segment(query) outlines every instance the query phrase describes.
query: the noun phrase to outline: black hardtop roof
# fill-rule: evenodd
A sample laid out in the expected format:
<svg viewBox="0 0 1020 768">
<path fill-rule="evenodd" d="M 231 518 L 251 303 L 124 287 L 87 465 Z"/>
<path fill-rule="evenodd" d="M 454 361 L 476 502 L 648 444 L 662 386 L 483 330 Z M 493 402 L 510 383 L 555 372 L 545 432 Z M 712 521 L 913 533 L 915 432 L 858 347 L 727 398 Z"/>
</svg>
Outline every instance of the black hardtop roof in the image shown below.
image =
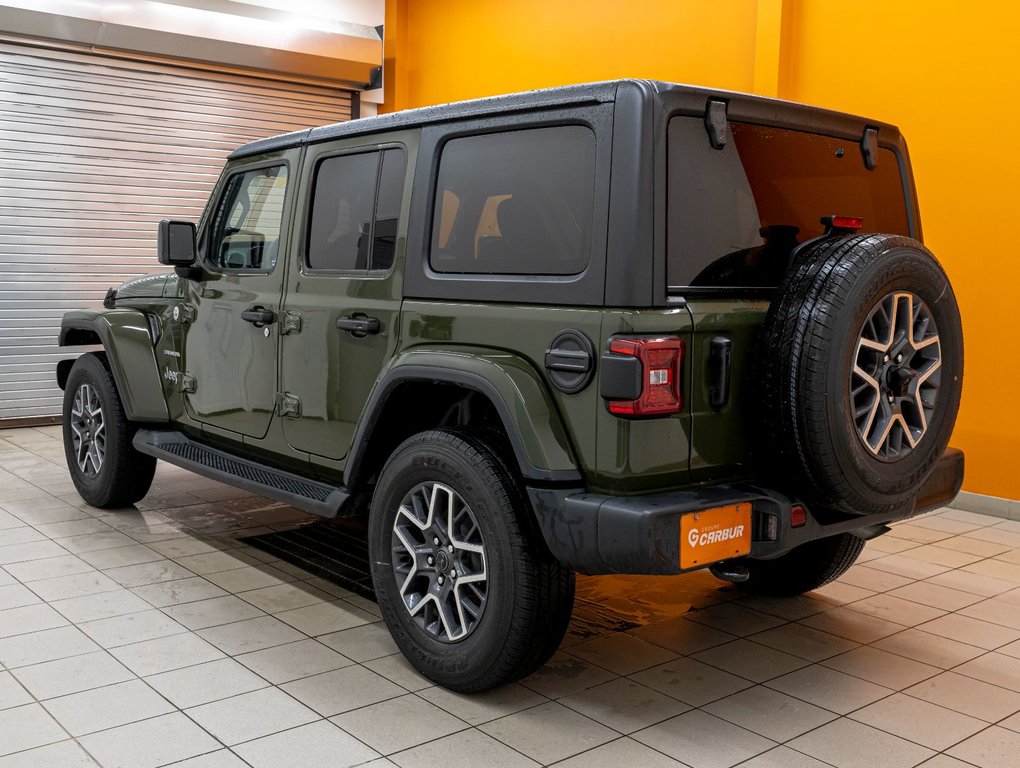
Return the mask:
<svg viewBox="0 0 1020 768">
<path fill-rule="evenodd" d="M 306 143 L 423 126 L 429 124 L 555 107 L 601 103 L 614 101 L 621 86 L 628 85 L 643 93 L 645 98 L 660 96 L 679 97 L 704 108 L 706 99 L 717 97 L 727 102 L 732 117 L 756 118 L 768 123 L 801 125 L 809 129 L 814 126 L 824 130 L 857 134 L 865 125 L 879 128 L 885 140 L 893 142 L 899 138 L 899 132 L 894 126 L 860 117 L 787 101 L 737 92 L 652 80 L 622 79 L 556 87 L 429 106 L 310 128 L 253 141 L 238 148 L 230 155 L 230 159 L 280 150 Z"/>
</svg>

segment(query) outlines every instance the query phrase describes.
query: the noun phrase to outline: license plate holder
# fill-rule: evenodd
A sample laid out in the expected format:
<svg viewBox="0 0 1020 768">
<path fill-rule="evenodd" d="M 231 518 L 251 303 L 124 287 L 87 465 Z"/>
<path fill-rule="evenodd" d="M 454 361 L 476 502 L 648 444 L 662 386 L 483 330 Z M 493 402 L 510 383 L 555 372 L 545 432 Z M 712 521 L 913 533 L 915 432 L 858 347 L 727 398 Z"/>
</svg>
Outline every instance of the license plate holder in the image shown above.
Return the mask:
<svg viewBox="0 0 1020 768">
<path fill-rule="evenodd" d="M 684 570 L 703 566 L 716 562 L 748 554 L 751 549 L 751 502 L 743 502 L 681 515 L 680 521 L 680 568 Z"/>
</svg>

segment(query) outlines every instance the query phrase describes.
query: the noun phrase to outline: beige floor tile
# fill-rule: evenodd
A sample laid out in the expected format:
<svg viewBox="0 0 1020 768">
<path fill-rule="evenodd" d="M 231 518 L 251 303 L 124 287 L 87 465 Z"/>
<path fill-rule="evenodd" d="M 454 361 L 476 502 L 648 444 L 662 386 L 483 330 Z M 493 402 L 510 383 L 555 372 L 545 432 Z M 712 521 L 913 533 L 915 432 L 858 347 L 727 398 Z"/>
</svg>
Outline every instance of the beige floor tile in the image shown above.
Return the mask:
<svg viewBox="0 0 1020 768">
<path fill-rule="evenodd" d="M 900 690 L 940 673 L 943 669 L 870 646 L 865 646 L 821 662 L 825 666 L 869 681 L 894 690 Z"/>
<path fill-rule="evenodd" d="M 798 623 L 826 632 L 840 636 L 855 642 L 866 644 L 903 630 L 906 626 L 842 606 L 804 619 Z"/>
<path fill-rule="evenodd" d="M 982 557 L 993 557 L 1007 551 L 1012 547 L 1001 543 L 985 541 L 967 536 L 959 536 L 938 543 L 941 548 L 954 550 Z"/>
<path fill-rule="evenodd" d="M 16 608 L 10 608 L 0 611 L 0 638 L 12 637 L 38 631 L 64 626 L 69 623 L 67 619 L 47 604 L 40 603 Z"/>
<path fill-rule="evenodd" d="M 130 588 L 146 586 L 168 581 L 179 580 L 194 577 L 193 573 L 171 560 L 165 559 L 160 559 L 136 564 L 109 568 L 104 571 L 105 575 L 125 587 Z"/>
<path fill-rule="evenodd" d="M 275 614 L 276 618 L 311 636 L 318 636 L 377 621 L 377 617 L 340 600 L 332 602 L 321 602 L 300 608 L 285 611 Z"/>
<path fill-rule="evenodd" d="M 850 718 L 924 746 L 939 751 L 944 750 L 987 727 L 987 723 L 952 710 L 900 693 L 894 695 L 849 714 Z"/>
<path fill-rule="evenodd" d="M 440 765 L 446 768 L 477 768 L 482 765 L 488 768 L 539 768 L 537 763 L 480 731 L 472 729 L 456 733 L 396 754 L 391 756 L 391 760 L 401 768 L 433 768 Z M 584 763 L 589 768 L 597 768 L 598 763 Z M 570 761 L 558 764 L 562 767 L 570 766 Z M 656 768 L 656 763 L 649 763 L 646 768 Z M 591 751 L 580 757 L 591 755 Z M 625 764 L 615 762 L 616 766 Z"/>
<path fill-rule="evenodd" d="M 235 547 L 236 543 L 219 541 L 211 538 L 197 536 L 181 539 L 169 540 L 152 544 L 150 548 L 168 558 L 180 558 L 202 554 L 217 553 Z"/>
<path fill-rule="evenodd" d="M 677 654 L 661 647 L 647 642 L 631 635 L 620 633 L 610 635 L 574 645 L 570 649 L 570 654 L 620 675 L 625 675 L 675 659 Z"/>
<path fill-rule="evenodd" d="M 873 647 L 943 669 L 949 669 L 984 653 L 984 649 L 917 629 L 911 628 L 874 642 Z"/>
<path fill-rule="evenodd" d="M 86 622 L 80 625 L 80 629 L 105 649 L 186 632 L 186 628 L 158 610 L 147 610 L 115 617 Z"/>
<path fill-rule="evenodd" d="M 643 768 L 685 768 L 682 764 L 630 738 L 621 738 L 593 749 L 557 764 L 557 768 L 618 768 L 622 766 L 639 766 Z"/>
<path fill-rule="evenodd" d="M 64 552 L 58 556 L 23 562 L 3 565 L 4 570 L 25 584 L 36 581 L 90 572 L 95 572 L 94 568 L 77 556 Z"/>
<path fill-rule="evenodd" d="M 832 606 L 829 602 L 807 595 L 801 595 L 786 597 L 775 597 L 763 595 L 748 595 L 739 598 L 734 602 L 739 605 L 789 621 L 794 621 L 827 610 Z"/>
<path fill-rule="evenodd" d="M 47 538 L 58 540 L 66 538 L 101 533 L 111 533 L 111 527 L 101 520 L 89 517 L 83 519 L 35 525 L 35 530 Z"/>
<path fill-rule="evenodd" d="M 17 753 L 0 758 L 0 768 L 100 768 L 99 764 L 94 761 L 75 741 L 67 740 Z"/>
<path fill-rule="evenodd" d="M 679 617 L 640 627 L 627 633 L 680 654 L 691 654 L 735 639 L 736 635 L 718 630 L 683 617 Z"/>
<path fill-rule="evenodd" d="M 316 639 L 358 663 L 400 652 L 385 625 L 381 623 L 371 623 L 334 633 L 320 636 Z"/>
<path fill-rule="evenodd" d="M 111 648 L 110 653 L 138 676 L 147 676 L 224 658 L 224 654 L 208 642 L 193 634 L 183 634 L 164 637 Z"/>
<path fill-rule="evenodd" d="M 301 582 L 269 586 L 244 592 L 241 597 L 255 606 L 268 613 L 276 613 L 293 609 L 300 608 L 333 599 L 329 594 L 309 586 Z"/>
<path fill-rule="evenodd" d="M 919 526 L 911 522 L 905 522 L 896 524 L 892 526 L 892 534 L 899 538 L 906 539 L 923 543 L 932 543 L 948 539 L 953 538 L 953 534 L 948 532 L 935 530 L 929 527 Z"/>
<path fill-rule="evenodd" d="M 0 565 L 5 566 L 30 561 L 67 555 L 67 550 L 52 541 L 46 540 L 4 546 L 0 546 Z"/>
<path fill-rule="evenodd" d="M 304 678 L 279 686 L 285 691 L 323 716 L 327 717 L 404 695 L 406 690 L 362 666 L 352 666 Z"/>
<path fill-rule="evenodd" d="M 202 578 L 197 576 L 135 587 L 131 591 L 155 607 L 164 607 L 174 606 L 228 596 L 225 591 Z M 225 615 L 237 615 L 237 611 L 231 612 L 224 611 Z M 227 619 L 220 623 L 237 619 Z M 174 616 L 178 621 L 180 617 Z"/>
<path fill-rule="evenodd" d="M 897 537 L 891 534 L 887 534 L 881 537 L 871 540 L 866 545 L 868 550 L 877 550 L 886 553 L 893 554 L 903 552 L 919 545 L 917 541 Z"/>
<path fill-rule="evenodd" d="M 945 615 L 945 611 L 900 598 L 889 594 L 881 594 L 849 604 L 847 608 L 904 626 L 913 626 Z"/>
<path fill-rule="evenodd" d="M 692 706 L 698 707 L 733 694 L 752 685 L 749 681 L 692 659 L 683 658 L 631 675 L 631 679 Z"/>
<path fill-rule="evenodd" d="M 293 582 L 296 578 L 270 565 L 260 563 L 256 565 L 209 574 L 206 575 L 210 581 L 231 593 L 237 593 Z"/>
<path fill-rule="evenodd" d="M 145 678 L 145 682 L 161 694 L 178 708 L 183 709 L 268 687 L 268 682 L 231 658 L 226 658 L 155 675 Z"/>
<path fill-rule="evenodd" d="M 82 737 L 79 742 L 106 768 L 154 768 L 216 750 L 221 746 L 211 736 L 181 713 L 173 713 L 167 715 L 119 727 Z"/>
<path fill-rule="evenodd" d="M 256 563 L 254 559 L 238 551 L 230 550 L 226 551 L 215 551 L 173 558 L 178 564 L 199 575 L 205 575 L 244 567 Z M 159 545 L 151 545 L 154 549 Z M 174 542 L 187 540 L 172 540 Z"/>
<path fill-rule="evenodd" d="M 306 639 L 302 633 L 271 616 L 261 617 L 201 630 L 196 633 L 231 656 Z"/>
<path fill-rule="evenodd" d="M 947 614 L 947 615 L 916 627 L 923 631 L 980 647 L 990 651 L 1020 638 L 1020 631 L 999 625 L 958 614 Z"/>
<path fill-rule="evenodd" d="M 628 734 L 687 711 L 691 707 L 672 698 L 631 680 L 617 679 L 561 699 L 562 704 L 620 733 Z"/>
<path fill-rule="evenodd" d="M 14 673 L 20 682 L 40 701 L 92 689 L 133 680 L 135 675 L 104 650 L 18 668 Z"/>
<path fill-rule="evenodd" d="M 87 572 L 34 581 L 29 585 L 32 591 L 47 602 L 96 594 L 103 592 L 119 590 L 121 586 L 104 574 L 94 570 Z"/>
<path fill-rule="evenodd" d="M 885 732 L 854 721 L 841 718 L 790 742 L 789 746 L 829 763 L 844 768 L 911 768 L 926 759 L 934 755 L 933 751 Z"/>
<path fill-rule="evenodd" d="M 552 699 L 563 697 L 605 682 L 614 678 L 615 674 L 605 669 L 563 652 L 559 650 L 542 668 L 519 682 L 526 687 Z"/>
<path fill-rule="evenodd" d="M 547 698 L 517 683 L 513 683 L 490 691 L 474 694 L 462 694 L 437 686 L 418 692 L 421 696 L 471 725 L 475 726 L 546 702 Z M 595 687 L 578 696 L 582 699 L 599 688 Z"/>
<path fill-rule="evenodd" d="M 79 655 L 99 649 L 99 646 L 77 628 L 70 626 L 62 626 L 56 628 L 43 630 L 0 639 L 0 663 L 11 669 L 18 667 Z"/>
<path fill-rule="evenodd" d="M 186 714 L 203 728 L 225 744 L 230 746 L 309 723 L 319 719 L 315 713 L 277 688 L 267 688 L 187 709 Z"/>
<path fill-rule="evenodd" d="M 1020 733 L 994 726 L 948 750 L 948 754 L 983 768 L 1015 768 L 1020 750 Z"/>
<path fill-rule="evenodd" d="M 955 668 L 954 672 L 1016 691 L 1020 693 L 1020 661 L 1013 657 L 995 652 L 991 652 L 967 662 Z"/>
<path fill-rule="evenodd" d="M 756 686 L 704 706 L 704 711 L 777 742 L 785 742 L 836 718 L 836 714 L 782 693 L 762 686 Z"/>
<path fill-rule="evenodd" d="M 233 595 L 224 596 L 167 606 L 162 610 L 169 616 L 191 630 L 195 630 L 257 618 L 265 615 L 261 610 Z"/>
<path fill-rule="evenodd" d="M 896 555 L 886 555 L 886 556 L 869 561 L 867 566 L 913 579 L 926 579 L 950 570 L 949 567 Z"/>
<path fill-rule="evenodd" d="M 872 591 L 882 593 L 901 587 L 912 582 L 910 578 L 863 565 L 855 565 L 839 578 L 840 582 Z"/>
<path fill-rule="evenodd" d="M 173 768 L 250 768 L 250 764 L 244 761 L 233 752 L 226 749 L 221 749 L 195 757 L 173 763 Z M 362 764 L 367 768 L 368 764 Z"/>
<path fill-rule="evenodd" d="M 754 682 L 760 683 L 805 666 L 808 662 L 801 658 L 746 640 L 740 639 L 693 655 L 692 658 Z"/>
<path fill-rule="evenodd" d="M 122 533 L 106 526 L 106 530 L 98 533 L 92 533 L 62 538 L 57 541 L 63 548 L 72 553 L 80 555 L 89 552 L 131 545 L 135 544 L 134 540 Z"/>
<path fill-rule="evenodd" d="M 353 664 L 351 660 L 312 638 L 292 643 L 236 656 L 236 660 L 270 682 L 277 685 L 313 675 L 342 668 Z"/>
<path fill-rule="evenodd" d="M 744 636 L 769 629 L 784 623 L 780 618 L 731 603 L 725 603 L 700 610 L 694 611 L 686 615 L 688 619 L 737 636 Z"/>
<path fill-rule="evenodd" d="M 1015 587 L 1020 584 L 1020 565 L 997 559 L 987 559 L 965 566 L 962 570 L 979 575 L 990 577 L 994 579 L 1010 582 Z"/>
<path fill-rule="evenodd" d="M 43 707 L 35 702 L 21 706 L 0 710 L 0 732 L 3 736 L 0 740 L 0 755 L 6 755 L 64 740 L 68 737 L 65 732 Z"/>
<path fill-rule="evenodd" d="M 479 727 L 482 731 L 542 764 L 556 762 L 593 748 L 616 738 L 615 732 L 554 701 L 489 722 Z"/>
<path fill-rule="evenodd" d="M 152 608 L 149 604 L 129 591 L 119 587 L 115 590 L 50 602 L 50 605 L 72 622 L 78 624 L 146 610 Z"/>
<path fill-rule="evenodd" d="M 859 644 L 851 640 L 801 624 L 795 623 L 785 625 L 751 636 L 748 640 L 815 662 L 857 648 Z"/>
<path fill-rule="evenodd" d="M 984 556 L 952 549 L 948 549 L 937 545 L 925 545 L 901 553 L 904 557 L 943 566 L 950 568 L 958 568 L 976 562 Z"/>
<path fill-rule="evenodd" d="M 972 764 L 966 763 L 944 754 L 940 754 L 920 764 L 916 768 L 973 768 Z"/>
<path fill-rule="evenodd" d="M 33 696 L 24 688 L 22 684 L 11 672 L 0 672 L 0 710 L 20 706 L 27 704 L 33 703 Z"/>
<path fill-rule="evenodd" d="M 465 729 L 469 725 L 416 695 L 409 694 L 332 717 L 331 721 L 381 754 L 387 755 L 417 746 L 421 744 Z M 399 723 L 399 727 L 393 727 L 393 723 Z"/>
<path fill-rule="evenodd" d="M 49 712 L 71 735 L 76 737 L 173 712 L 174 707 L 142 681 L 133 680 L 47 700 L 44 705 Z"/>
<path fill-rule="evenodd" d="M 434 683 L 416 670 L 402 654 L 396 654 L 364 662 L 364 666 L 409 691 L 418 691 L 431 687 Z"/>
<path fill-rule="evenodd" d="M 328 766 L 338 768 L 345 768 L 363 763 L 377 757 L 377 753 L 333 724 L 325 721 L 319 721 L 244 743 L 233 748 L 253 768 L 277 768 L 281 766 L 292 768 L 313 768 L 317 766 Z"/>
<path fill-rule="evenodd" d="M 957 613 L 961 615 L 1004 626 L 1016 630 L 1020 630 L 1020 607 L 1015 598 L 1011 598 L 1006 595 L 990 598 L 962 609 Z"/>
<path fill-rule="evenodd" d="M 938 515 L 927 515 L 913 519 L 912 524 L 956 535 L 964 534 L 983 527 L 980 523 L 969 521 L 958 520 Z"/>
<path fill-rule="evenodd" d="M 912 582 L 891 591 L 888 595 L 946 611 L 954 611 L 980 601 L 981 597 L 972 593 L 950 588 L 929 582 Z"/>
<path fill-rule="evenodd" d="M 1020 711 L 1020 694 L 1013 691 L 978 680 L 951 672 L 946 672 L 903 691 L 910 695 L 991 723 L 995 722 Z"/>
<path fill-rule="evenodd" d="M 85 552 L 80 555 L 81 559 L 96 568 L 103 570 L 113 569 L 146 563 L 159 562 L 165 559 L 158 553 L 146 546 L 139 544 L 133 544 L 129 546 L 121 546 L 114 548 Z"/>
<path fill-rule="evenodd" d="M 633 734 L 631 738 L 668 755 L 682 756 L 684 763 L 694 768 L 727 768 L 769 750 L 775 746 L 774 742 L 740 727 L 696 709 Z"/>
<path fill-rule="evenodd" d="M 799 699 L 839 714 L 845 714 L 892 694 L 892 690 L 838 671 L 818 666 L 810 666 L 794 672 L 766 683 L 767 687 L 777 690 Z"/>
<path fill-rule="evenodd" d="M 739 768 L 831 768 L 830 764 L 823 763 L 814 758 L 783 746 L 779 746 L 755 757 L 750 760 L 740 764 Z"/>
</svg>

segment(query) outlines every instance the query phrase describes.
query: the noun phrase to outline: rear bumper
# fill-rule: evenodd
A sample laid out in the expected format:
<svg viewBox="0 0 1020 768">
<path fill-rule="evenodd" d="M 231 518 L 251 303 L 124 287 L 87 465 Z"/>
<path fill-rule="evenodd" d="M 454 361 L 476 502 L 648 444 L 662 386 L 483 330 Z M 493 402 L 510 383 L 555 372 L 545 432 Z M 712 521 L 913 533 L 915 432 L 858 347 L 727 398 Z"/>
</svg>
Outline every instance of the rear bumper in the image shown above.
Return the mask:
<svg viewBox="0 0 1020 768">
<path fill-rule="evenodd" d="M 952 501 L 961 488 L 965 458 L 960 450 L 949 448 L 919 491 L 916 502 L 893 513 L 855 516 L 835 521 L 820 522 L 807 508 L 807 523 L 794 529 L 790 523 L 790 510 L 797 501 L 771 489 L 750 485 L 714 486 L 647 496 L 621 497 L 589 493 L 573 489 L 528 488 L 541 533 L 554 557 L 583 574 L 675 574 L 683 572 L 679 565 L 681 516 L 735 503 L 750 503 L 752 511 L 752 541 L 750 558 L 773 559 L 809 541 L 850 531 L 868 540 L 887 531 L 887 524 L 935 509 Z M 768 532 L 774 527 L 774 539 Z"/>
</svg>

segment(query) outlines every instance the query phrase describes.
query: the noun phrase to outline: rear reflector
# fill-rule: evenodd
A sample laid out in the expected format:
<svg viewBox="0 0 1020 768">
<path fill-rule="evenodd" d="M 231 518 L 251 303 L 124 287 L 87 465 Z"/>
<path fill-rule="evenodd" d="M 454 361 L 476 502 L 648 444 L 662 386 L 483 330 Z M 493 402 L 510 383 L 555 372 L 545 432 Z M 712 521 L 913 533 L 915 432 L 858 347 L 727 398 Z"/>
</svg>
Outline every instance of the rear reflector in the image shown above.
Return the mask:
<svg viewBox="0 0 1020 768">
<path fill-rule="evenodd" d="M 859 217 L 833 215 L 820 218 L 822 224 L 833 230 L 846 230 L 859 231 L 863 226 L 863 218 Z"/>
<path fill-rule="evenodd" d="M 795 528 L 804 526 L 807 520 L 805 507 L 798 505 L 791 506 L 790 519 L 791 527 Z"/>
<path fill-rule="evenodd" d="M 611 413 L 623 416 L 652 416 L 676 413 L 681 410 L 683 402 L 680 390 L 681 366 L 684 353 L 684 344 L 678 337 L 625 337 L 611 339 L 609 353 L 635 358 L 641 362 L 641 389 L 639 397 L 634 400 L 608 400 L 607 405 Z"/>
</svg>

